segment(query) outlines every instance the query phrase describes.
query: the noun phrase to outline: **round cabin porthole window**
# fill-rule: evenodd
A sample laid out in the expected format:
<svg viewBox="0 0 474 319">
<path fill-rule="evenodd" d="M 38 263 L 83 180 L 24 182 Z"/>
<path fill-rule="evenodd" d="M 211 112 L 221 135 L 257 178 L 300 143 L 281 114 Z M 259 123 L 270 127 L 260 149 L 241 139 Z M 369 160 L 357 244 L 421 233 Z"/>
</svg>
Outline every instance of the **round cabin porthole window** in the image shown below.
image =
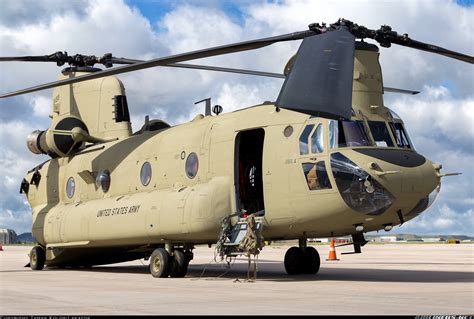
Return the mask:
<svg viewBox="0 0 474 319">
<path fill-rule="evenodd" d="M 293 131 L 293 127 L 290 125 L 289 125 L 284 129 L 283 133 L 285 137 L 290 137 L 292 135 Z"/>
<path fill-rule="evenodd" d="M 197 175 L 199 164 L 197 155 L 193 152 L 189 154 L 186 160 L 185 168 L 187 176 L 192 179 L 193 178 Z"/>
<path fill-rule="evenodd" d="M 74 194 L 75 190 L 75 181 L 73 177 L 70 177 L 67 182 L 66 187 L 66 193 L 68 198 L 72 198 Z"/>
<path fill-rule="evenodd" d="M 142 166 L 141 168 L 140 175 L 140 179 L 143 186 L 147 186 L 150 183 L 152 174 L 152 170 L 151 165 L 149 162 L 145 162 Z"/>
<path fill-rule="evenodd" d="M 108 170 L 100 171 L 96 178 L 96 186 L 97 188 L 101 188 L 103 192 L 107 192 L 109 190 L 110 184 L 110 174 Z"/>
</svg>

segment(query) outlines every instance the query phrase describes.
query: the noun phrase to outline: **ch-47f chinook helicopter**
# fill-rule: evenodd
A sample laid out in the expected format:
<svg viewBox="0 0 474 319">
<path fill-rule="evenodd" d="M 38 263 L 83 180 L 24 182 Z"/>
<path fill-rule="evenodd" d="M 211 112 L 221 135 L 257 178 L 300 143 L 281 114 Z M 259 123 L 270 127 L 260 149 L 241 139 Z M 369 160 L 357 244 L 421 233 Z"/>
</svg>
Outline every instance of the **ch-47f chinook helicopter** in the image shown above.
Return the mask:
<svg viewBox="0 0 474 319">
<path fill-rule="evenodd" d="M 52 61 L 60 65 L 68 63 L 58 81 L 2 95 L 2 98 L 54 87 L 51 126 L 45 131 L 35 131 L 27 137 L 27 146 L 34 154 L 47 154 L 52 158 L 29 171 L 20 186 L 32 208 L 32 232 L 38 243 L 30 252 L 30 267 L 36 271 L 46 266 L 90 266 L 150 257 L 150 272 L 155 277 L 185 277 L 196 244 L 215 244 L 221 257 L 258 253 L 263 246 L 263 240 L 299 239 L 299 247 L 292 247 L 286 253 L 284 263 L 288 274 L 316 274 L 321 266 L 317 250 L 306 245 L 307 238 L 352 235 L 355 253 L 360 253 L 365 241 L 363 233 L 383 229 L 388 230 L 417 216 L 432 203 L 440 189 L 441 172 L 441 167 L 416 152 L 400 117 L 384 105 L 383 91 L 411 92 L 383 87 L 378 47 L 363 40 L 372 38 L 385 48 L 396 44 L 443 55 L 473 64 L 473 57 L 410 39 L 407 34 L 399 35 L 386 25 L 375 31 L 340 18 L 335 24 L 313 24 L 305 31 L 221 46 L 145 61 L 117 58 L 109 54 L 100 57 L 79 55 L 71 56 L 60 52 L 47 56 L 5 57 L 0 61 Z M 180 67 L 278 77 L 285 79 L 277 100 L 225 114 L 219 106 L 212 108 L 216 116 L 212 116 L 210 100 L 206 100 L 206 115 L 198 115 L 190 122 L 172 127 L 161 120 L 147 120 L 138 132 L 132 133 L 124 86 L 114 75 L 158 66 Z M 186 64 L 180 62 L 259 48 L 279 42 L 303 39 L 302 43 L 281 74 Z M 104 70 L 92 67 L 98 63 L 110 67 L 117 63 L 126 65 Z"/>
</svg>

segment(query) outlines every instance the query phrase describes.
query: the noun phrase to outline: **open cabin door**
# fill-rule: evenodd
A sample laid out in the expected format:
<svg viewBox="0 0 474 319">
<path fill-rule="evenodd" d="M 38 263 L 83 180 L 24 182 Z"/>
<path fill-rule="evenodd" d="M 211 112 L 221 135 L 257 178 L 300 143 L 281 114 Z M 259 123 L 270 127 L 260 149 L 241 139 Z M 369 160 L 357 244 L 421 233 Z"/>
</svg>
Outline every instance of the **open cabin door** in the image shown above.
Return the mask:
<svg viewBox="0 0 474 319">
<path fill-rule="evenodd" d="M 263 151 L 265 130 L 260 128 L 238 132 L 235 140 L 234 179 L 236 195 L 236 206 L 238 217 L 234 223 L 224 223 L 219 240 L 217 244 L 217 250 L 222 259 L 225 256 L 238 256 L 244 254 L 248 256 L 252 255 L 256 256 L 264 246 L 262 232 L 265 209 L 264 205 L 263 178 Z"/>
<path fill-rule="evenodd" d="M 236 195 L 236 203 L 237 211 L 242 216 L 253 214 L 260 216 L 264 215 L 263 170 L 263 152 L 265 130 L 261 128 L 238 132 L 236 137 L 235 148 L 235 167 L 234 172 Z"/>
</svg>

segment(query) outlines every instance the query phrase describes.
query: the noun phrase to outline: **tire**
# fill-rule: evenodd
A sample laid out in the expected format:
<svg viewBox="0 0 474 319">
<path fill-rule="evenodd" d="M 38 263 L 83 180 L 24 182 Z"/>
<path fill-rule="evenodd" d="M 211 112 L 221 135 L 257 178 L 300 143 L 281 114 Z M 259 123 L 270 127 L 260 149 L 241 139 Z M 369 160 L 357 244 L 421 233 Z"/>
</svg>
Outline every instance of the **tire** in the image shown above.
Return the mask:
<svg viewBox="0 0 474 319">
<path fill-rule="evenodd" d="M 32 270 L 41 270 L 44 268 L 46 256 L 45 255 L 45 251 L 42 247 L 38 246 L 34 246 L 36 247 L 33 247 L 30 253 L 30 266 Z"/>
<path fill-rule="evenodd" d="M 175 278 L 180 278 L 185 277 L 188 267 L 188 261 L 183 251 L 179 250 L 175 250 L 174 255 L 171 261 L 171 266 L 170 277 Z"/>
<path fill-rule="evenodd" d="M 163 248 L 159 248 L 154 250 L 150 258 L 150 265 L 149 267 L 151 275 L 156 278 L 165 278 L 169 276 L 171 268 L 171 260 L 170 256 L 167 251 Z"/>
<path fill-rule="evenodd" d="M 302 273 L 303 271 L 303 265 L 305 260 L 303 250 L 298 247 L 291 247 L 286 253 L 285 255 L 284 262 L 286 272 L 290 275 L 297 275 Z"/>
<path fill-rule="evenodd" d="M 306 247 L 304 250 L 304 256 L 303 273 L 306 274 L 315 274 L 319 271 L 320 267 L 320 258 L 319 254 L 315 248 L 313 247 Z"/>
</svg>

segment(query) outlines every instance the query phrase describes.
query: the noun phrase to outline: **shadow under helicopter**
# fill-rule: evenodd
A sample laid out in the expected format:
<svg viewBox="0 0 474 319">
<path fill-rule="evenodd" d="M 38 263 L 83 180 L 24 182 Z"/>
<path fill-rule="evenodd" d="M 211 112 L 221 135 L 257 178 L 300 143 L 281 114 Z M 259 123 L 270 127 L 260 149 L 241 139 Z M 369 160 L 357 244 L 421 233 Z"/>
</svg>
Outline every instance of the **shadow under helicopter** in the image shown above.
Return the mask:
<svg viewBox="0 0 474 319">
<path fill-rule="evenodd" d="M 258 263 L 257 281 L 295 282 L 316 281 L 393 282 L 436 283 L 474 283 L 474 277 L 470 271 L 446 271 L 424 270 L 385 269 L 363 268 L 326 268 L 322 267 L 317 275 L 301 275 L 293 276 L 287 275 L 282 262 L 260 260 Z M 190 264 L 187 272 L 186 279 L 203 280 L 224 280 L 222 279 L 245 281 L 248 277 L 248 264 L 246 263 L 236 263 L 230 269 L 221 264 Z M 122 266 L 98 266 L 91 268 L 76 268 L 70 269 L 48 268 L 54 271 L 72 271 L 70 270 L 89 272 L 144 274 L 149 275 L 149 269 L 147 265 L 126 265 Z M 431 264 L 433 263 L 410 263 L 410 265 L 418 265 Z M 391 263 L 384 263 L 384 265 L 399 265 Z"/>
</svg>

